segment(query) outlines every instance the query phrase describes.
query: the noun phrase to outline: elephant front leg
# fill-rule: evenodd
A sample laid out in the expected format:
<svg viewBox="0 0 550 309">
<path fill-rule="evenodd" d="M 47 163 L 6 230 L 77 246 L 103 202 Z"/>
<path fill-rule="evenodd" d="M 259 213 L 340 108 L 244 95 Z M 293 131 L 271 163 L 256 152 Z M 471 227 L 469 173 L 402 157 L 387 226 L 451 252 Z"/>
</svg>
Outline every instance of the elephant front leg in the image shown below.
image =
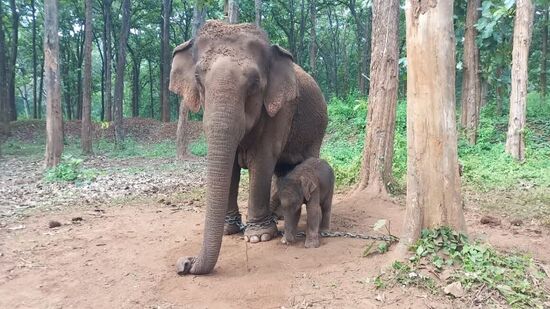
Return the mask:
<svg viewBox="0 0 550 309">
<path fill-rule="evenodd" d="M 236 157 L 232 172 L 228 204 L 228 208 L 225 219 L 224 226 L 224 234 L 229 235 L 239 233 L 243 228 L 242 219 L 239 210 L 237 201 L 238 197 L 238 193 L 240 178 L 240 173 L 241 169 L 237 161 L 237 155 Z"/>
<path fill-rule="evenodd" d="M 262 241 L 268 241 L 277 236 L 278 231 L 276 219 L 269 208 L 272 177 L 274 171 L 275 163 L 263 161 L 261 162 L 254 162 L 250 169 L 250 183 L 248 207 L 248 215 L 247 226 L 244 235 L 246 240 L 252 243 L 256 243 Z"/>
</svg>

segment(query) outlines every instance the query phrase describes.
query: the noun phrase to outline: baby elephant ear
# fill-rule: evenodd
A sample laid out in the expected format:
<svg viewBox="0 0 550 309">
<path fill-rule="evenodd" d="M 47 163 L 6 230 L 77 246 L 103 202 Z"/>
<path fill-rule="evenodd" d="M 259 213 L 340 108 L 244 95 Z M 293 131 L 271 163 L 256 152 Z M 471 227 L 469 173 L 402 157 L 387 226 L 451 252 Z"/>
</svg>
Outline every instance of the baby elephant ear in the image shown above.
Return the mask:
<svg viewBox="0 0 550 309">
<path fill-rule="evenodd" d="M 302 184 L 302 190 L 305 198 L 307 202 L 308 201 L 311 199 L 311 195 L 313 192 L 317 187 L 317 185 L 310 179 L 308 177 L 300 176 L 301 186 Z"/>
<path fill-rule="evenodd" d="M 264 99 L 264 105 L 270 117 L 274 117 L 283 106 L 288 102 L 293 100 L 298 96 L 296 76 L 292 54 L 278 45 L 273 45 L 271 48 L 268 81 L 267 87 Z"/>
</svg>

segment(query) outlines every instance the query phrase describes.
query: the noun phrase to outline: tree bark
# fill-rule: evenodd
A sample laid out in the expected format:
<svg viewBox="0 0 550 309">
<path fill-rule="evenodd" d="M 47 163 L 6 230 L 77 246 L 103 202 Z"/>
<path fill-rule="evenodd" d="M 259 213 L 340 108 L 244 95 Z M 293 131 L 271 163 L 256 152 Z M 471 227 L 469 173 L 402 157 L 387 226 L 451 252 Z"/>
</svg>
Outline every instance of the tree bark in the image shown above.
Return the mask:
<svg viewBox="0 0 550 309">
<path fill-rule="evenodd" d="M 132 61 L 132 117 L 139 117 L 139 103 L 141 88 L 140 82 L 141 60 L 141 56 L 139 53 L 140 48 L 139 44 L 137 47 L 137 51 L 132 49 L 128 46 Z"/>
<path fill-rule="evenodd" d="M 36 46 L 37 31 L 36 18 L 36 9 L 35 0 L 31 0 L 32 27 L 32 41 L 33 75 L 33 118 L 36 119 L 38 118 L 38 96 L 37 91 L 38 87 L 37 80 L 37 72 L 38 66 Z"/>
<path fill-rule="evenodd" d="M 105 97 L 105 110 L 104 119 L 108 122 L 112 121 L 112 53 L 112 42 L 111 38 L 112 28 L 112 16 L 111 14 L 112 0 L 103 0 L 104 29 L 103 34 L 104 55 L 105 59 L 104 63 L 105 83 L 104 87 Z"/>
<path fill-rule="evenodd" d="M 151 112 L 150 116 L 153 120 L 154 118 L 154 109 L 153 90 L 153 79 L 152 64 L 150 59 L 148 59 L 148 71 L 149 75 L 150 99 L 150 112 Z"/>
<path fill-rule="evenodd" d="M 161 87 L 161 122 L 170 122 L 170 107 L 169 103 L 170 93 L 168 88 L 169 86 L 169 80 L 171 61 L 171 52 L 169 43 L 170 37 L 170 19 L 172 8 L 172 0 L 163 0 L 162 36 L 161 55 Z"/>
<path fill-rule="evenodd" d="M 8 78 L 8 93 L 9 105 L 10 121 L 17 121 L 17 111 L 15 97 L 15 78 L 16 72 L 15 72 L 17 61 L 18 50 L 19 22 L 19 15 L 16 4 L 15 0 L 10 0 L 11 16 L 11 27 L 12 27 L 10 55 L 9 61 L 9 65 L 7 68 L 9 73 Z"/>
<path fill-rule="evenodd" d="M 85 40 L 83 56 L 84 56 L 84 66 L 82 108 L 81 137 L 81 144 L 83 155 L 90 155 L 93 153 L 92 146 L 92 125 L 91 121 L 92 87 L 92 41 L 93 37 L 92 18 L 92 0 L 85 0 Z"/>
<path fill-rule="evenodd" d="M 506 144 L 506 152 L 511 155 L 514 159 L 521 161 L 525 160 L 525 143 L 524 139 L 526 116 L 526 107 L 528 76 L 528 65 L 529 49 L 531 41 L 534 7 L 531 0 L 518 0 L 516 3 L 516 13 L 514 25 L 512 61 L 511 84 L 510 107 L 508 130 Z"/>
<path fill-rule="evenodd" d="M 63 124 L 60 91 L 59 56 L 58 16 L 58 0 L 44 0 L 44 48 L 45 70 L 46 98 L 47 104 L 46 127 L 46 137 L 47 135 L 45 158 L 45 164 L 46 168 L 51 168 L 55 166 L 59 163 L 63 149 Z"/>
<path fill-rule="evenodd" d="M 479 52 L 476 41 L 477 32 L 475 26 L 479 17 L 480 0 L 468 0 L 467 7 L 464 42 L 464 52 L 463 61 L 464 67 L 462 89 L 462 103 L 461 124 L 470 145 L 475 145 L 477 137 L 477 129 L 479 121 L 479 113 L 481 102 L 481 89 L 479 73 Z"/>
<path fill-rule="evenodd" d="M 198 31 L 202 26 L 205 22 L 206 18 L 206 8 L 203 2 L 198 0 L 194 8 L 193 15 L 193 20 L 192 25 L 193 23 L 192 32 L 192 37 L 195 37 Z"/>
<path fill-rule="evenodd" d="M 237 1 L 238 0 L 225 0 L 224 3 L 224 14 L 226 22 L 233 24 L 239 23 L 239 7 Z"/>
<path fill-rule="evenodd" d="M 317 27 L 316 17 L 317 13 L 316 2 L 315 0 L 311 0 L 310 5 L 311 26 L 310 45 L 309 52 L 310 52 L 309 56 L 310 64 L 310 72 L 311 76 L 316 77 L 317 52 L 317 48 L 316 25 Z"/>
<path fill-rule="evenodd" d="M 120 149 L 123 147 L 124 138 L 123 123 L 123 112 L 124 80 L 126 60 L 126 52 L 130 27 L 130 15 L 131 13 L 130 0 L 124 0 L 122 7 L 122 21 L 118 49 L 116 70 L 117 72 L 115 84 L 114 101 L 114 119 L 115 141 L 116 147 Z"/>
<path fill-rule="evenodd" d="M 367 13 L 365 25 L 365 29 L 363 34 L 365 39 L 365 43 L 363 47 L 362 54 L 363 52 L 361 63 L 361 69 L 360 84 L 359 86 L 361 94 L 365 96 L 369 93 L 367 91 L 369 88 L 369 76 L 370 72 L 368 70 L 371 61 L 370 56 L 371 48 L 370 44 L 372 21 L 370 11 L 367 7 Z"/>
<path fill-rule="evenodd" d="M 548 7 L 545 7 L 544 12 L 543 10 L 544 17 L 542 35 L 542 47 L 541 62 L 540 85 L 540 91 L 544 99 L 546 97 L 547 83 L 547 61 L 548 39 L 548 32 L 549 12 Z"/>
<path fill-rule="evenodd" d="M 357 191 L 367 190 L 376 195 L 387 196 L 388 192 L 387 187 L 390 183 L 392 178 L 393 147 L 395 131 L 395 120 L 398 85 L 398 71 L 399 51 L 398 47 L 399 25 L 399 0 L 373 0 L 373 14 L 372 51 L 370 68 L 371 76 L 367 121 L 367 127 L 363 152 L 363 157 L 360 180 Z"/>
<path fill-rule="evenodd" d="M 261 14 L 262 0 L 255 0 L 255 23 L 257 27 L 261 27 Z"/>
<path fill-rule="evenodd" d="M 466 229 L 461 200 L 461 185 L 458 164 L 455 107 L 455 44 L 453 22 L 453 1 L 428 2 L 412 0 L 407 0 L 406 9 L 407 65 L 407 135 L 408 147 L 407 196 L 405 222 L 399 250 L 403 254 L 418 239 L 423 228 L 434 228 L 442 226 L 448 226 L 464 233 Z"/>
<path fill-rule="evenodd" d="M 3 23 L 0 22 L 0 145 L 3 141 L 9 134 L 9 123 L 10 119 L 9 114 L 9 108 L 7 86 L 7 78 L 8 80 L 7 71 L 6 46 Z M 0 16 L 3 16 L 3 10 L 2 3 L 0 0 Z"/>
<path fill-rule="evenodd" d="M 38 94 L 39 92 L 38 101 L 38 118 L 42 118 L 42 101 L 44 93 L 44 89 L 43 88 L 44 84 L 45 66 L 45 61 L 44 57 L 42 57 L 40 73 L 40 82 L 39 89 Z"/>
</svg>

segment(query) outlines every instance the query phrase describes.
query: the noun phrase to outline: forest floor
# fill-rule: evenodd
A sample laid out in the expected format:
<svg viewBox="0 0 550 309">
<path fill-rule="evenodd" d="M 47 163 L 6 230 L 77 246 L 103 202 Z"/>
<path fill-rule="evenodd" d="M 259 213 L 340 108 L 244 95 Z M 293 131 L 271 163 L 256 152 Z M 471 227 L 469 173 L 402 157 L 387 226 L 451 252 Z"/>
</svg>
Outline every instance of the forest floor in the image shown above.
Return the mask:
<svg viewBox="0 0 550 309">
<path fill-rule="evenodd" d="M 133 156 L 119 156 L 106 152 L 83 161 L 80 170 L 93 175 L 77 181 L 47 181 L 42 170 L 43 148 L 22 143 L 26 135 L 19 130 L 18 141 L 13 142 L 0 162 L 0 308 L 336 308 L 439 308 L 508 307 L 495 294 L 482 287 L 457 298 L 444 295 L 441 290 L 430 290 L 396 285 L 382 289 L 376 289 L 376 278 L 383 272 L 387 272 L 396 257 L 394 247 L 387 253 L 362 256 L 370 241 L 340 238 L 323 239 L 321 247 L 316 249 L 304 249 L 303 242 L 290 246 L 283 245 L 278 239 L 262 244 L 247 244 L 241 235 L 224 236 L 220 258 L 213 273 L 206 276 L 177 276 L 174 263 L 180 256 L 197 254 L 202 244 L 204 211 L 205 159 L 191 156 L 183 162 L 178 162 L 163 148 L 132 148 Z M 550 232 L 547 214 L 548 190 L 523 186 L 515 190 L 479 192 L 465 187 L 464 194 L 466 216 L 470 238 L 486 243 L 502 252 L 514 252 L 531 256 L 546 272 L 550 272 Z M 349 198 L 344 190 L 340 190 L 333 205 L 332 230 L 371 234 L 375 223 L 381 219 L 390 220 L 392 234 L 399 235 L 404 213 L 403 195 L 388 201 L 362 196 Z M 239 203 L 242 213 L 246 215 L 247 177 L 243 177 Z M 550 286 L 547 278 L 543 284 L 548 292 Z M 484 224 L 488 214 L 494 218 Z M 67 152 L 75 151 L 69 144 Z M 165 131 L 168 137 L 173 128 Z"/>
</svg>

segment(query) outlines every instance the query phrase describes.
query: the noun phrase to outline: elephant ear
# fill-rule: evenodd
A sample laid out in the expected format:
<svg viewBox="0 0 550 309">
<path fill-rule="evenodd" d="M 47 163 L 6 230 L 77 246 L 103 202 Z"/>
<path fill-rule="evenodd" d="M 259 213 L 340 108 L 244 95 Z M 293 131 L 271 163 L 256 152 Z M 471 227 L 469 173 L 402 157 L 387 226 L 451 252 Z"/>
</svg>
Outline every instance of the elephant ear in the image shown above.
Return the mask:
<svg viewBox="0 0 550 309">
<path fill-rule="evenodd" d="M 286 102 L 294 100 L 297 96 L 297 86 L 296 75 L 294 70 L 293 55 L 278 45 L 273 45 L 271 48 L 271 54 L 268 80 L 266 93 L 264 99 L 264 105 L 270 117 L 274 117 Z"/>
<path fill-rule="evenodd" d="M 317 185 L 310 179 L 308 177 L 300 176 L 300 180 L 305 200 L 308 201 L 311 199 L 311 195 L 315 190 L 317 187 Z"/>
<path fill-rule="evenodd" d="M 198 112 L 200 108 L 200 95 L 195 76 L 195 66 L 192 55 L 193 40 L 189 40 L 175 48 L 173 52 L 172 66 L 170 74 L 170 79 L 169 90 L 181 96 L 184 104 L 193 112 Z"/>
</svg>

